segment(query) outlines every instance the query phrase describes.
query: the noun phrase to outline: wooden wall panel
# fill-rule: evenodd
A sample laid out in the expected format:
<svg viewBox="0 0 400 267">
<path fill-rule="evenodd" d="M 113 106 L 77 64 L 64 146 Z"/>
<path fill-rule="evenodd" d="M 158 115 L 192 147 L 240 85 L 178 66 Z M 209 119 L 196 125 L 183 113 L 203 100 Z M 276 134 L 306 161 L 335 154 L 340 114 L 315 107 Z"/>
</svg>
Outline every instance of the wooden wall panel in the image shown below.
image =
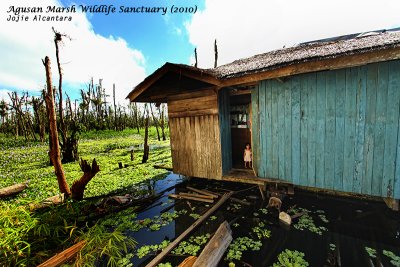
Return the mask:
<svg viewBox="0 0 400 267">
<path fill-rule="evenodd" d="M 212 90 L 207 90 L 201 95 L 197 93 L 192 95 L 186 93 L 179 95 L 179 94 L 168 100 L 168 113 L 170 118 L 179 117 L 199 116 L 213 114 L 218 114 L 217 94 Z"/>
<path fill-rule="evenodd" d="M 255 90 L 252 97 L 253 112 L 258 112 L 259 116 L 253 113 L 253 151 L 257 151 L 255 160 L 258 174 L 262 177 L 277 178 L 296 184 L 378 196 L 400 198 L 400 136 L 399 132 L 400 118 L 400 60 L 370 64 L 364 66 L 292 76 L 284 81 L 268 80 L 261 82 Z"/>
<path fill-rule="evenodd" d="M 223 151 L 222 156 L 222 170 L 223 174 L 227 174 L 232 168 L 232 143 L 230 119 L 230 99 L 229 90 L 230 89 L 226 88 L 221 90 L 220 89 L 218 103 L 219 101 L 219 114 L 220 128 L 221 150 Z"/>
</svg>

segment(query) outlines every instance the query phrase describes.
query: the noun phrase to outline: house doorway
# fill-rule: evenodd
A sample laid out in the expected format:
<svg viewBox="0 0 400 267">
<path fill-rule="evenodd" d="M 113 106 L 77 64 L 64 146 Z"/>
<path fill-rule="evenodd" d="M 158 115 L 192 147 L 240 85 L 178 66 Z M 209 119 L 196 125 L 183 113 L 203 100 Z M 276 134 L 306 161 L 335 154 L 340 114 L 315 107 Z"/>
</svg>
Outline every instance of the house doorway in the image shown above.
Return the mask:
<svg viewBox="0 0 400 267">
<path fill-rule="evenodd" d="M 230 121 L 231 137 L 232 159 L 232 169 L 245 169 L 243 153 L 247 143 L 251 145 L 251 94 L 249 90 L 239 90 L 237 91 L 232 91 L 230 98 Z"/>
</svg>

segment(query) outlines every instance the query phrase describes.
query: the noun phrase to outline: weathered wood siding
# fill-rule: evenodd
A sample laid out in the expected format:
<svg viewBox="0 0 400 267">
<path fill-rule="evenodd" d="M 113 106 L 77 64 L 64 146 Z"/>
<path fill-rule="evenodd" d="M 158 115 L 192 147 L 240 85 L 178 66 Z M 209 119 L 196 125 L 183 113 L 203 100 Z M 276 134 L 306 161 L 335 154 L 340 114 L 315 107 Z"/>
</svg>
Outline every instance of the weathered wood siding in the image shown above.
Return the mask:
<svg viewBox="0 0 400 267">
<path fill-rule="evenodd" d="M 222 177 L 221 149 L 217 95 L 213 90 L 208 91 L 204 91 L 200 94 L 187 94 L 177 95 L 172 99 L 168 101 L 168 106 L 171 150 L 174 172 L 188 176 L 217 179 Z"/>
<path fill-rule="evenodd" d="M 222 162 L 222 174 L 227 174 L 232 168 L 232 150 L 231 143 L 230 108 L 230 99 L 229 90 L 230 89 L 226 88 L 219 91 L 219 100 L 218 98 L 219 106 L 219 112 L 220 130 L 220 134 L 222 154 L 221 156 Z"/>
<path fill-rule="evenodd" d="M 252 95 L 253 119 L 253 145 L 256 169 L 260 177 L 278 178 L 299 185 L 379 196 L 400 198 L 400 137 L 399 128 L 400 88 L 400 60 L 336 70 L 297 75 L 281 81 L 275 80 L 266 80 L 260 83 Z"/>
</svg>

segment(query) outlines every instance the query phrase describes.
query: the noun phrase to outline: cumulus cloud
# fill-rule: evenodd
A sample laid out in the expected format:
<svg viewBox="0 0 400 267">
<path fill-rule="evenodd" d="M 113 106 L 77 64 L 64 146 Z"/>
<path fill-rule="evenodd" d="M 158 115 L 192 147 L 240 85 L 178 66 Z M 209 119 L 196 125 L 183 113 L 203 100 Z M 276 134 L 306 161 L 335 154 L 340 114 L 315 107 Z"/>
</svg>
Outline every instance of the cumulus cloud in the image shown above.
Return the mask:
<svg viewBox="0 0 400 267">
<path fill-rule="evenodd" d="M 124 39 L 112 36 L 103 36 L 96 33 L 86 15 L 81 13 L 70 13 L 73 18 L 71 22 L 44 22 L 40 21 L 34 22 L 5 22 L 9 14 L 6 12 L 11 5 L 18 6 L 32 6 L 32 1 L 26 0 L 6 0 L 0 2 L 0 19 L 3 25 L 0 29 L 0 86 L 11 89 L 39 91 L 45 83 L 44 68 L 40 60 L 49 55 L 52 62 L 53 81 L 56 85 L 58 80 L 52 29 L 53 25 L 57 31 L 70 35 L 71 40 L 65 39 L 60 52 L 62 66 L 66 88 L 75 89 L 85 88 L 84 84 L 93 76 L 96 80 L 102 78 L 107 94 L 112 95 L 112 83 L 116 84 L 118 101 L 122 102 L 133 86 L 145 78 L 145 64 L 144 55 L 139 51 L 130 47 Z M 43 0 L 35 2 L 35 6 L 45 7 L 50 5 L 63 6 L 56 0 Z M 33 17 L 33 13 L 28 15 Z"/>
<path fill-rule="evenodd" d="M 332 1 L 306 0 L 302 1 L 294 0 L 253 0 L 249 1 L 213 0 L 205 0 L 205 9 L 195 14 L 186 25 L 191 43 L 197 48 L 200 67 L 212 67 L 214 58 L 214 38 L 218 39 L 219 65 L 231 62 L 233 60 L 276 49 L 295 45 L 301 42 L 341 35 L 400 26 L 400 21 L 398 13 L 400 9 L 400 1 L 384 0 L 378 2 L 373 0 L 357 1 L 342 0 Z"/>
</svg>

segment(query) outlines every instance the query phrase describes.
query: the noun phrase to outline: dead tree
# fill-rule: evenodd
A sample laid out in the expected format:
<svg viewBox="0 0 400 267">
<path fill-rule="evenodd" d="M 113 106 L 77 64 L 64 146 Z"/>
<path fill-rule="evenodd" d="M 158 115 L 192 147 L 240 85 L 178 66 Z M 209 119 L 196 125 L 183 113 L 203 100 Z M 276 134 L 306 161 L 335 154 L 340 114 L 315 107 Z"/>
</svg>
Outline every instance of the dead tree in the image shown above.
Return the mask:
<svg viewBox="0 0 400 267">
<path fill-rule="evenodd" d="M 81 159 L 80 166 L 80 167 L 84 174 L 82 176 L 79 180 L 74 181 L 71 187 L 72 197 L 72 199 L 77 200 L 82 200 L 86 186 L 89 182 L 100 170 L 99 166 L 97 164 L 96 159 L 93 159 L 92 165 L 88 164 L 86 160 Z"/>
<path fill-rule="evenodd" d="M 165 131 L 165 117 L 164 119 L 165 113 L 165 105 L 163 104 L 162 103 L 159 107 L 160 119 L 160 126 L 162 134 L 162 138 L 164 142 L 166 140 Z"/>
<path fill-rule="evenodd" d="M 113 84 L 113 97 L 114 113 L 114 122 L 116 132 L 118 130 L 117 115 L 116 104 L 115 89 L 115 84 Z"/>
<path fill-rule="evenodd" d="M 142 163 L 146 163 L 148 159 L 149 155 L 148 137 L 149 119 L 149 112 L 147 106 L 147 104 L 145 104 L 145 114 L 143 115 L 146 115 L 145 122 L 145 129 L 144 146 L 144 150 L 143 154 Z"/>
<path fill-rule="evenodd" d="M 46 73 L 46 78 L 47 92 L 45 96 L 46 107 L 49 119 L 49 132 L 51 145 L 50 146 L 50 158 L 55 169 L 55 172 L 59 186 L 60 192 L 68 196 L 72 193 L 71 192 L 66 180 L 61 161 L 60 148 L 59 144 L 58 135 L 56 116 L 52 86 L 50 58 L 46 56 L 44 60 L 42 60 L 45 67 Z"/>
<path fill-rule="evenodd" d="M 159 122 L 158 124 L 158 120 L 154 114 L 152 107 L 152 105 L 150 102 L 149 106 L 150 104 L 150 109 L 152 117 L 153 120 L 156 128 L 157 136 L 159 142 L 161 140 L 160 137 L 158 126 Z"/>
<path fill-rule="evenodd" d="M 194 49 L 195 58 L 195 62 L 194 67 L 197 68 L 198 64 L 197 52 L 197 48 Z"/>
<path fill-rule="evenodd" d="M 218 67 L 217 66 L 218 56 L 218 52 L 217 41 L 215 38 L 214 47 L 214 56 L 215 54 L 214 63 L 214 68 Z"/>
<path fill-rule="evenodd" d="M 1 124 L 1 129 L 4 134 L 5 131 L 5 124 L 6 118 L 8 115 L 8 106 L 6 102 L 5 102 L 3 98 L 0 102 L 0 115 L 2 123 Z"/>
</svg>

